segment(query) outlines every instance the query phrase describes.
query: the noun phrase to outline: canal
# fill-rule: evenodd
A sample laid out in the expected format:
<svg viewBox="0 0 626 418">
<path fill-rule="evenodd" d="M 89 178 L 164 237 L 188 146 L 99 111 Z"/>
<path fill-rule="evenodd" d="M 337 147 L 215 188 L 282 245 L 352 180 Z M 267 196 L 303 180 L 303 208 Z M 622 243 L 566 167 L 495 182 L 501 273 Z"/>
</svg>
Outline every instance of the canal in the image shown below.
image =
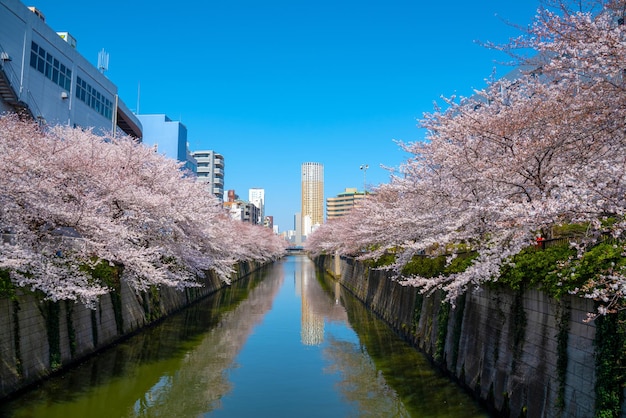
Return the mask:
<svg viewBox="0 0 626 418">
<path fill-rule="evenodd" d="M 410 347 L 359 302 L 332 280 L 316 275 L 314 264 L 305 256 L 290 255 L 152 327 L 99 354 L 11 400 L 0 404 L 0 417 L 44 417 L 48 418 L 99 417 L 404 417 L 489 417 L 471 397 L 433 369 L 425 357 Z"/>
</svg>

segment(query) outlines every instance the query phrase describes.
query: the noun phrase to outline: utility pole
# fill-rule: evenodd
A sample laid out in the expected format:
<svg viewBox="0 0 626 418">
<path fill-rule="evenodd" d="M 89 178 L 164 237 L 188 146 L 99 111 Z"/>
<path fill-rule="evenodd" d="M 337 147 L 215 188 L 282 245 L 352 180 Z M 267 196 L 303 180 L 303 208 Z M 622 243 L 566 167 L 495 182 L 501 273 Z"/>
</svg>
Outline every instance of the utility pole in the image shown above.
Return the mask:
<svg viewBox="0 0 626 418">
<path fill-rule="evenodd" d="M 364 174 L 364 178 L 363 182 L 364 188 L 364 197 L 366 194 L 366 174 L 367 170 L 369 167 L 370 166 L 366 164 L 360 166 L 360 170 L 362 170 Z"/>
</svg>

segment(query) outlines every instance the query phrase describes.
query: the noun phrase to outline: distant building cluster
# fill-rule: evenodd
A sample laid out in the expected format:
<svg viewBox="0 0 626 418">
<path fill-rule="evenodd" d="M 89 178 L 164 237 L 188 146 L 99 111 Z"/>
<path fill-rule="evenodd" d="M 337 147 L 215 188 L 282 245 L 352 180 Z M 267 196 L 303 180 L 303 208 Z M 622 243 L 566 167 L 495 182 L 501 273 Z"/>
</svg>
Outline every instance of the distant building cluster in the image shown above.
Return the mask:
<svg viewBox="0 0 626 418">
<path fill-rule="evenodd" d="M 261 188 L 249 188 L 247 200 L 240 199 L 233 189 L 225 191 L 225 157 L 214 150 L 190 151 L 187 128 L 182 122 L 173 120 L 165 114 L 141 114 L 131 111 L 119 96 L 117 87 L 104 74 L 108 69 L 108 55 L 103 51 L 99 54 L 97 68 L 76 50 L 77 40 L 68 32 L 56 32 L 46 24 L 44 12 L 32 7 L 27 7 L 18 0 L 3 0 L 0 4 L 0 108 L 0 113 L 14 112 L 24 118 L 31 118 L 43 126 L 59 124 L 82 128 L 92 128 L 96 133 L 127 134 L 160 153 L 181 163 L 181 168 L 206 186 L 206 190 L 222 202 L 226 211 L 233 219 L 265 226 L 278 233 L 273 216 L 266 214 L 265 190 Z M 324 165 L 317 162 L 304 162 L 301 167 L 301 212 L 294 215 L 294 229 L 283 232 L 284 237 L 294 245 L 301 245 L 309 234 L 324 222 Z M 365 193 L 347 187 L 344 192 L 326 200 L 327 220 L 342 216 L 365 197 Z"/>
</svg>

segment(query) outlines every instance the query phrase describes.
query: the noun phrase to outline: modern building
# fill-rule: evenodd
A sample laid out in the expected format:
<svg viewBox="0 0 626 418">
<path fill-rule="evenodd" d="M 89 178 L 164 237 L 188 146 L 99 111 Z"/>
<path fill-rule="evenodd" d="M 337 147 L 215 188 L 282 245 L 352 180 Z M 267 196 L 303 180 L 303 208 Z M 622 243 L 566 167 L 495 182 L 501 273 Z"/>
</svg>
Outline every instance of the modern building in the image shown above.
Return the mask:
<svg viewBox="0 0 626 418">
<path fill-rule="evenodd" d="M 344 192 L 340 193 L 335 197 L 326 198 L 326 214 L 327 220 L 329 220 L 341 217 L 345 215 L 357 204 L 365 198 L 365 192 L 357 192 L 357 188 L 346 188 Z"/>
<path fill-rule="evenodd" d="M 24 116 L 32 117 L 40 123 L 53 125 L 62 124 L 76 127 L 93 128 L 95 133 L 122 132 L 139 139 L 143 138 L 141 123 L 118 96 L 118 89 L 101 71 L 84 58 L 76 49 L 77 41 L 69 32 L 56 32 L 46 24 L 44 13 L 34 8 L 28 8 L 17 0 L 0 0 L 0 112 L 16 112 Z"/>
<path fill-rule="evenodd" d="M 227 195 L 227 201 L 223 203 L 225 208 L 228 212 L 230 217 L 233 219 L 258 225 L 260 217 L 260 211 L 258 207 L 250 202 L 240 200 L 234 190 L 228 190 Z"/>
<path fill-rule="evenodd" d="M 323 164 L 314 162 L 302 163 L 301 170 L 301 183 L 302 187 L 301 206 L 301 224 L 303 228 L 302 234 L 305 236 L 310 234 L 316 226 L 324 223 L 324 169 Z"/>
<path fill-rule="evenodd" d="M 188 148 L 187 133 L 187 129 L 185 125 L 178 121 L 174 121 L 164 114 L 151 114 L 147 115 L 136 115 L 142 124 L 143 130 L 143 143 L 147 146 L 154 147 L 157 152 L 177 161 L 184 163 L 186 169 L 195 174 L 197 167 L 196 161 L 192 156 Z"/>
<path fill-rule="evenodd" d="M 192 152 L 192 156 L 195 160 L 197 165 L 197 170 L 196 172 L 198 181 L 206 184 L 209 189 L 216 197 L 222 201 L 224 200 L 224 170 L 225 166 L 224 159 L 222 155 L 210 150 L 204 150 L 202 151 L 196 151 Z"/>
<path fill-rule="evenodd" d="M 303 235 L 302 223 L 303 219 L 301 213 L 299 212 L 294 215 L 294 233 L 292 237 L 293 239 L 288 240 L 290 241 L 290 242 L 297 246 L 301 246 L 303 242 Z"/>
<path fill-rule="evenodd" d="M 249 191 L 249 196 L 248 201 L 253 204 L 259 209 L 260 216 L 258 224 L 264 223 L 265 216 L 264 193 L 264 189 L 260 188 L 250 188 Z"/>
</svg>

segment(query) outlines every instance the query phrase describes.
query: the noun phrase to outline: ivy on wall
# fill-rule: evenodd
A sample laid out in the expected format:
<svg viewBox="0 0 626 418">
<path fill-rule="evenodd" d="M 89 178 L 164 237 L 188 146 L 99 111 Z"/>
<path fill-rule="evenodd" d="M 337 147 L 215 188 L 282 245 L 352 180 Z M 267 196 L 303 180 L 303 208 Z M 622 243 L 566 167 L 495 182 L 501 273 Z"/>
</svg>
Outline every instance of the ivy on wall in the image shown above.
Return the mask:
<svg viewBox="0 0 626 418">
<path fill-rule="evenodd" d="M 557 369 L 558 387 L 556 403 L 556 406 L 561 412 L 565 406 L 565 394 L 567 370 L 569 360 L 568 353 L 569 333 L 570 329 L 569 324 L 571 316 L 571 308 L 568 303 L 561 302 L 557 304 L 557 310 L 556 314 L 558 331 L 557 334 Z"/>
<path fill-rule="evenodd" d="M 626 311 L 599 317 L 596 320 L 596 336 L 595 340 L 596 348 L 596 383 L 595 387 L 596 397 L 596 418 L 619 418 L 621 414 L 621 408 L 624 384 L 626 384 Z"/>
<path fill-rule="evenodd" d="M 452 351 L 452 356 L 450 368 L 454 372 L 456 372 L 457 363 L 460 345 L 460 341 L 462 332 L 463 320 L 465 305 L 466 298 L 466 294 L 464 294 L 458 298 L 456 302 L 456 306 L 454 312 L 453 344 Z"/>
<path fill-rule="evenodd" d="M 66 300 L 65 302 L 66 324 L 68 335 L 70 354 L 73 359 L 76 352 L 77 343 L 76 340 L 76 334 L 72 318 L 73 312 L 74 303 L 70 301 Z"/>
<path fill-rule="evenodd" d="M 110 290 L 109 294 L 111 299 L 116 327 L 118 335 L 122 335 L 124 332 L 124 324 L 122 311 L 121 290 L 121 278 L 123 266 L 103 260 L 92 266 L 84 265 L 82 268 L 90 273 L 93 278 L 106 285 Z M 97 345 L 97 329 L 95 330 L 94 344 Z M 92 319 L 92 329 L 93 327 L 93 317 Z"/>
<path fill-rule="evenodd" d="M 17 299 L 16 298 L 12 300 L 13 311 L 12 314 L 14 334 L 14 343 L 15 357 L 16 371 L 18 376 L 21 377 L 23 376 L 23 364 L 21 352 L 21 342 L 19 320 L 19 312 L 21 308 Z"/>
<path fill-rule="evenodd" d="M 58 370 L 61 366 L 60 323 L 59 319 L 60 315 L 60 305 L 58 302 L 47 300 L 41 294 L 41 301 L 38 307 L 45 321 L 49 351 L 49 364 L 52 371 Z"/>
<path fill-rule="evenodd" d="M 450 316 L 451 304 L 446 302 L 441 304 L 439 310 L 438 314 L 437 331 L 437 337 L 435 342 L 435 346 L 434 361 L 440 364 L 444 363 L 445 353 L 445 344 L 447 335 L 449 316 Z"/>
</svg>

